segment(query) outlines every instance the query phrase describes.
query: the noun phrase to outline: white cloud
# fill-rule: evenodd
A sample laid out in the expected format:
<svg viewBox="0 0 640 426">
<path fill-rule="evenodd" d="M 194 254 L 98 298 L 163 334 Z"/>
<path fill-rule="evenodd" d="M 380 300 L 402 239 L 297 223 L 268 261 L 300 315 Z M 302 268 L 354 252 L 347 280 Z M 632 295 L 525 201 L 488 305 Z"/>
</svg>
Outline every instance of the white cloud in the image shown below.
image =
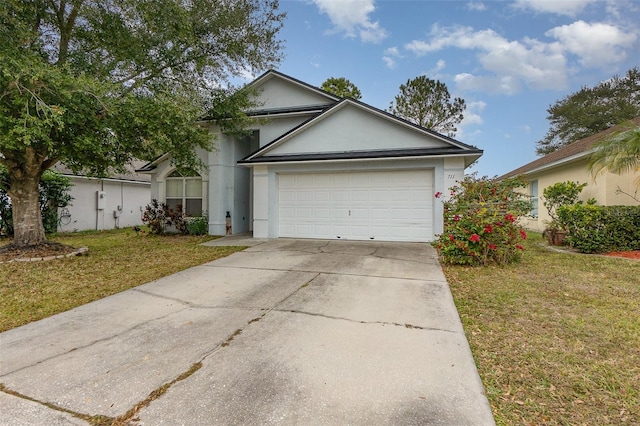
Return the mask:
<svg viewBox="0 0 640 426">
<path fill-rule="evenodd" d="M 459 126 L 464 127 L 471 125 L 479 125 L 483 124 L 483 120 L 480 114 L 483 112 L 486 107 L 486 103 L 483 101 L 472 101 L 467 104 L 464 113 L 463 112 L 464 117 Z"/>
<path fill-rule="evenodd" d="M 549 13 L 570 16 L 575 16 L 583 10 L 588 4 L 593 3 L 598 0 L 517 0 L 513 3 L 513 7 L 526 11 L 532 11 L 540 13 Z"/>
<path fill-rule="evenodd" d="M 402 56 L 399 51 L 400 50 L 396 47 L 390 47 L 392 48 L 387 48 L 383 53 L 383 58 L 382 58 L 388 68 L 393 69 L 395 68 L 396 64 L 396 59 L 398 59 L 402 58 Z"/>
<path fill-rule="evenodd" d="M 544 35 L 558 39 L 558 48 L 563 51 L 578 55 L 581 64 L 588 67 L 595 67 L 624 60 L 626 56 L 625 49 L 631 47 L 637 38 L 636 34 L 625 32 L 611 24 L 597 23 L 590 24 L 580 20 L 568 25 L 559 26 L 547 31 Z"/>
<path fill-rule="evenodd" d="M 368 16 L 375 10 L 374 0 L 312 0 L 322 13 L 326 13 L 334 26 L 333 32 L 344 32 L 347 37 L 359 37 L 364 42 L 379 43 L 388 36 L 387 31 L 379 25 L 378 21 L 372 22 Z"/>
<path fill-rule="evenodd" d="M 419 56 L 450 47 L 478 51 L 477 57 L 485 70 L 490 71 L 492 75 L 478 76 L 467 73 L 454 76 L 461 89 L 468 90 L 477 90 L 510 94 L 517 93 L 523 85 L 535 88 L 562 88 L 566 82 L 566 61 L 561 52 L 554 51 L 551 46 L 532 39 L 526 39 L 522 41 L 509 41 L 491 29 L 476 31 L 470 27 L 459 27 L 443 28 L 436 25 L 432 27 L 429 41 L 414 40 L 404 47 Z"/>
<path fill-rule="evenodd" d="M 465 139 L 465 141 L 470 142 L 474 140 L 476 136 L 478 136 L 483 133 L 479 128 L 470 133 L 466 131 L 468 126 L 481 125 L 485 122 L 484 121 L 481 115 L 487 104 L 483 101 L 473 101 L 466 104 L 466 108 L 463 114 L 464 116 L 463 120 L 458 125 L 458 130 L 455 137 L 459 140 Z"/>
<path fill-rule="evenodd" d="M 474 11 L 484 11 L 487 9 L 484 3 L 480 1 L 479 2 L 471 1 L 466 4 L 466 8 L 469 10 Z"/>
<path fill-rule="evenodd" d="M 465 91 L 471 91 L 493 93 L 498 93 L 510 95 L 518 93 L 522 87 L 519 80 L 509 76 L 476 76 L 469 73 L 462 73 L 454 76 L 454 80 L 457 86 L 458 90 Z"/>
<path fill-rule="evenodd" d="M 383 56 L 383 58 L 382 58 L 385 63 L 386 66 L 390 69 L 395 69 L 396 65 L 396 61 L 392 58 L 387 56 Z"/>
<path fill-rule="evenodd" d="M 443 79 L 444 79 L 444 77 L 441 73 L 442 70 L 446 67 L 446 63 L 443 59 L 439 59 L 436 63 L 435 67 L 425 72 L 424 75 L 428 76 L 429 78 L 438 80 Z"/>
<path fill-rule="evenodd" d="M 460 90 L 467 90 L 511 94 L 517 93 L 524 87 L 535 89 L 561 89 L 566 87 L 571 63 L 577 61 L 583 66 L 590 67 L 609 68 L 611 64 L 625 60 L 628 50 L 632 48 L 637 36 L 612 25 L 600 23 L 590 24 L 578 20 L 574 24 L 555 27 L 544 34 L 553 40 L 544 42 L 531 38 L 525 38 L 521 40 L 509 40 L 491 29 L 479 30 L 461 26 L 447 27 L 433 26 L 426 40 L 414 40 L 403 47 L 419 56 L 452 47 L 477 52 L 476 56 L 484 71 L 478 71 L 475 75 L 470 73 L 462 73 L 455 76 L 455 80 Z"/>
</svg>

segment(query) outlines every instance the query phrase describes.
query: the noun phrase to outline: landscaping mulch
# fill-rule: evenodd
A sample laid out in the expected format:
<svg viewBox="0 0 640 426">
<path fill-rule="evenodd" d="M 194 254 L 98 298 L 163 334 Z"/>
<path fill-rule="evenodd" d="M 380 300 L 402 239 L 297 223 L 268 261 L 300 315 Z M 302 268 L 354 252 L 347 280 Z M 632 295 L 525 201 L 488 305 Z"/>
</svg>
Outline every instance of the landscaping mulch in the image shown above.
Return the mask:
<svg viewBox="0 0 640 426">
<path fill-rule="evenodd" d="M 25 247 L 16 247 L 11 244 L 0 247 L 0 262 L 6 262 L 18 260 L 24 260 L 53 258 L 57 256 L 70 254 L 78 250 L 71 246 L 54 242 L 47 242 L 35 246 Z"/>
<path fill-rule="evenodd" d="M 604 255 L 608 256 L 617 257 L 621 257 L 631 259 L 635 259 L 640 260 L 640 250 L 636 250 L 634 251 L 619 251 L 607 253 Z"/>
</svg>

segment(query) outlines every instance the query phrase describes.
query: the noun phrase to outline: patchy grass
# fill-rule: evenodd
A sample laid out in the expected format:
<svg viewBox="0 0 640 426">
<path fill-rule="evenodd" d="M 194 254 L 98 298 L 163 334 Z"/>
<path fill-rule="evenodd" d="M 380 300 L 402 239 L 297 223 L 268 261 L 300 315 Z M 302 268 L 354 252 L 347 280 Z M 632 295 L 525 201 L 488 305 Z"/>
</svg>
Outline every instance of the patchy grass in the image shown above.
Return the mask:
<svg viewBox="0 0 640 426">
<path fill-rule="evenodd" d="M 131 228 L 101 232 L 62 234 L 51 238 L 51 240 L 76 247 L 87 246 L 90 254 L 83 256 L 39 262 L 14 262 L 0 265 L 0 331 L 4 331 L 122 291 L 176 272 L 220 258 L 242 249 L 242 247 L 207 247 L 199 245 L 213 238 L 210 236 L 165 236 L 137 235 Z"/>
<path fill-rule="evenodd" d="M 521 263 L 505 267 L 444 267 L 445 274 L 449 283 L 496 420 L 499 425 L 579 425 L 640 424 L 640 261 L 598 256 L 551 252 L 542 246 L 539 235 L 527 240 L 527 251 Z"/>
</svg>

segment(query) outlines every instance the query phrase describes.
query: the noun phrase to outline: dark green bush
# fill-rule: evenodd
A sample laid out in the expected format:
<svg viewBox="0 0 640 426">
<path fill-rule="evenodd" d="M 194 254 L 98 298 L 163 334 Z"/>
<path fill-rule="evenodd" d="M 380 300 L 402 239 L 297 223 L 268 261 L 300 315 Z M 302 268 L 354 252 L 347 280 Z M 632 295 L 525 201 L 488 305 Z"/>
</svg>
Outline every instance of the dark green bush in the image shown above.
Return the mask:
<svg viewBox="0 0 640 426">
<path fill-rule="evenodd" d="M 46 233 L 52 233 L 57 232 L 59 220 L 59 209 L 67 207 L 73 199 L 69 193 L 72 186 L 70 178 L 62 175 L 52 170 L 48 170 L 43 173 L 40 182 L 40 188 L 39 199 L 43 224 Z"/>
<path fill-rule="evenodd" d="M 569 245 L 585 253 L 601 253 L 615 251 L 640 250 L 640 206 L 603 206 L 576 204 L 576 205 L 560 207 L 557 212 L 560 219 L 567 224 L 569 233 L 566 239 Z"/>
<path fill-rule="evenodd" d="M 203 235 L 207 234 L 208 230 L 208 220 L 207 216 L 201 216 L 197 217 L 191 217 L 186 220 L 186 227 L 188 235 Z"/>
</svg>

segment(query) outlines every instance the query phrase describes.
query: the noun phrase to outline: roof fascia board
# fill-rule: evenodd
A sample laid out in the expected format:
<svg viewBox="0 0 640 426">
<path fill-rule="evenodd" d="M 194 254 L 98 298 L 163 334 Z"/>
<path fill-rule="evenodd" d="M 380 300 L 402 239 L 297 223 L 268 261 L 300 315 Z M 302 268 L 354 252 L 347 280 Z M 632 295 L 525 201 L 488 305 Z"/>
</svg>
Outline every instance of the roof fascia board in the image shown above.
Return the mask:
<svg viewBox="0 0 640 426">
<path fill-rule="evenodd" d="M 551 163 L 545 164 L 527 171 L 520 173 L 520 175 L 529 175 L 538 173 L 564 165 L 573 162 L 577 161 L 581 159 L 590 155 L 595 149 L 589 149 L 591 150 L 584 151 L 574 155 L 557 160 Z"/>
<path fill-rule="evenodd" d="M 411 156 L 412 155 L 389 157 L 359 158 L 331 159 L 296 160 L 266 161 L 248 161 L 244 160 L 238 161 L 239 165 L 250 167 L 261 165 L 299 164 L 318 163 L 332 163 L 355 162 L 388 161 L 401 160 L 442 158 L 465 157 L 473 157 L 472 161 L 469 164 L 481 157 L 482 153 L 462 153 L 458 154 L 430 154 Z"/>
<path fill-rule="evenodd" d="M 151 183 L 150 181 L 140 180 L 127 179 L 113 178 L 102 178 L 98 177 L 84 176 L 69 174 L 62 174 L 65 176 L 71 178 L 83 179 L 88 180 L 94 181 L 96 180 L 101 181 L 105 181 L 121 183 L 126 183 L 146 185 L 150 185 Z"/>
<path fill-rule="evenodd" d="M 252 118 L 260 119 L 261 118 L 272 118 L 289 117 L 302 116 L 315 115 L 321 113 L 325 108 L 319 107 L 313 109 L 294 111 L 270 112 L 256 111 L 255 113 L 248 115 Z"/>
</svg>

